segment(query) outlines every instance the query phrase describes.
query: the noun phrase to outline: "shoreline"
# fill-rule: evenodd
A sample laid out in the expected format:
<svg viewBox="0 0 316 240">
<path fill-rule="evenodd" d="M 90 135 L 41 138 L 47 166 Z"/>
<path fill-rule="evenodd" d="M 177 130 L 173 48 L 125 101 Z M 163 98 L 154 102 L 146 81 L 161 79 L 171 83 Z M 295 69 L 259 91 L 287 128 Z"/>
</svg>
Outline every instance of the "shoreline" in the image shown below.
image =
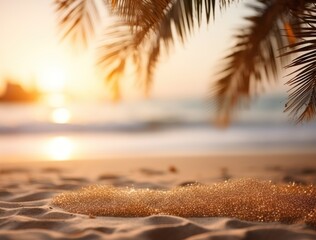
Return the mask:
<svg viewBox="0 0 316 240">
<path fill-rule="evenodd" d="M 316 150 L 312 149 L 308 150 L 303 149 L 301 150 L 294 149 L 286 151 L 267 151 L 263 150 L 243 151 L 230 151 L 226 152 L 220 151 L 216 152 L 212 151 L 205 152 L 205 151 L 198 152 L 184 153 L 174 153 L 168 152 L 156 154 L 148 154 L 144 153 L 142 154 L 133 154 L 129 153 L 123 154 L 100 154 L 93 156 L 86 154 L 80 157 L 76 156 L 63 160 L 58 160 L 50 159 L 46 157 L 38 156 L 37 157 L 20 154 L 16 155 L 9 154 L 5 154 L 1 155 L 0 164 L 15 164 L 28 162 L 29 163 L 35 163 L 45 162 L 58 163 L 94 161 L 96 162 L 109 161 L 122 161 L 129 160 L 133 161 L 156 160 L 171 160 L 173 159 L 178 160 L 182 159 L 183 160 L 195 158 L 196 159 L 228 159 L 233 160 L 234 158 L 243 159 L 247 159 L 254 158 L 262 160 L 266 157 L 269 162 L 269 159 L 277 157 L 283 159 L 299 160 L 303 158 L 308 159 L 312 158 L 316 159 Z"/>
</svg>

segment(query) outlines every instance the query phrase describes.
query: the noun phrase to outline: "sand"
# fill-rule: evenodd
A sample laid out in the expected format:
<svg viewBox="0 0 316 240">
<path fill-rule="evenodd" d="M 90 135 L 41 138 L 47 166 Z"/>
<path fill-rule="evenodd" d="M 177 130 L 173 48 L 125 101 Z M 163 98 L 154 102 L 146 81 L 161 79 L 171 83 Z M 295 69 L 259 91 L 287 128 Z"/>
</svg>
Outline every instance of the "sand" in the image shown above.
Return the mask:
<svg viewBox="0 0 316 240">
<path fill-rule="evenodd" d="M 316 183 L 316 155 L 288 155 L 255 156 L 211 156 L 197 157 L 134 159 L 122 159 L 99 161 L 90 161 L 1 163 L 0 168 L 0 239 L 98 239 L 164 239 L 176 240 L 180 239 L 193 240 L 201 239 L 232 240 L 268 240 L 316 239 L 316 229 L 300 221 L 290 224 L 283 224 L 279 222 L 265 222 L 247 221 L 232 217 L 182 217 L 171 215 L 155 215 L 144 217 L 115 217 L 78 214 L 69 212 L 52 204 L 52 199 L 60 194 L 65 193 L 95 184 L 108 185 L 118 187 L 133 187 L 137 189 L 147 189 L 166 190 L 179 186 L 185 186 L 195 183 L 207 184 L 220 183 L 228 179 L 255 178 L 259 180 L 270 180 L 274 183 L 280 184 L 292 182 L 296 182 L 305 186 Z"/>
</svg>

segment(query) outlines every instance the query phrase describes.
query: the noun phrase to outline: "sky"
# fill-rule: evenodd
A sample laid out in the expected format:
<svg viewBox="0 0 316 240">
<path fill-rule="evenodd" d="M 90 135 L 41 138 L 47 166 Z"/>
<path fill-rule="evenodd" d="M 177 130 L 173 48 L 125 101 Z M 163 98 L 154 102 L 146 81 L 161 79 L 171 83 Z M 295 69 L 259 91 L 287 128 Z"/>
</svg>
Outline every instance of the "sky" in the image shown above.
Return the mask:
<svg viewBox="0 0 316 240">
<path fill-rule="evenodd" d="M 84 92 L 95 91 L 96 81 L 90 81 L 90 77 L 93 76 L 92 61 L 84 54 L 77 56 L 73 56 L 70 46 L 60 44 L 57 32 L 57 20 L 54 11 L 53 1 L 47 0 L 30 0 L 26 1 L 22 0 L 14 0 L 10 1 L 4 0 L 0 0 L 0 7 L 1 11 L 0 20 L 0 30 L 1 34 L 0 47 L 0 63 L 0 77 L 11 77 L 15 79 L 20 79 L 28 85 L 33 83 L 33 78 L 41 78 L 43 74 L 48 75 L 56 69 L 65 72 L 69 87 L 74 87 L 75 91 L 83 93 Z"/>
<path fill-rule="evenodd" d="M 48 86 L 42 83 L 52 78 L 64 78 L 64 88 L 74 95 L 84 97 L 103 97 L 106 93 L 102 79 L 95 74 L 96 70 L 94 64 L 94 51 L 74 52 L 70 45 L 60 43 L 58 36 L 57 19 L 52 0 L 0 0 L 0 64 L 0 80 L 9 77 L 20 80 L 24 86 L 29 87 L 35 85 L 45 91 L 60 86 Z M 229 47 L 233 45 L 233 41 L 231 37 L 242 24 L 241 16 L 248 14 L 246 8 L 241 5 L 235 5 L 221 13 L 217 13 L 217 18 L 215 23 L 208 27 L 204 26 L 192 36 L 184 46 L 178 43 L 168 56 L 163 55 L 156 69 L 154 84 L 150 95 L 155 98 L 165 97 L 170 98 L 201 97 L 206 96 L 215 74 L 220 66 L 220 59 L 226 54 Z M 133 82 L 126 82 L 128 95 L 141 95 Z M 0 86 L 4 83 L 0 81 Z"/>
</svg>

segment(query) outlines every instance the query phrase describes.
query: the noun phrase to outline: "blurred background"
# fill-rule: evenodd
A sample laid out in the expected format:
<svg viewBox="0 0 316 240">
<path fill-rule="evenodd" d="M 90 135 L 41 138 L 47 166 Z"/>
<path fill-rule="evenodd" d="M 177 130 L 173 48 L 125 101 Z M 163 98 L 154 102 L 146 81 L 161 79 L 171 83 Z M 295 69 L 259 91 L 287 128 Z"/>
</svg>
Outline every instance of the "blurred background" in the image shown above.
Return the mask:
<svg viewBox="0 0 316 240">
<path fill-rule="evenodd" d="M 212 78 L 220 65 L 220 60 L 233 44 L 232 38 L 236 28 L 243 24 L 242 16 L 248 15 L 245 7 L 231 7 L 219 15 L 215 23 L 196 32 L 189 43 L 184 46 L 178 44 L 169 56 L 165 55 L 160 59 L 150 97 L 145 97 L 134 82 L 124 78 L 123 99 L 119 102 L 111 102 L 111 93 L 107 91 L 103 81 L 95 67 L 95 47 L 78 52 L 69 45 L 60 43 L 58 35 L 57 22 L 53 1 L 26 0 L 0 0 L 0 161 L 53 160 L 58 161 L 73 160 L 122 158 L 131 157 L 250 154 L 316 153 L 316 121 L 297 125 L 283 112 L 287 96 L 284 78 L 271 87 L 250 106 L 237 112 L 233 122 L 228 128 L 220 129 L 213 124 L 215 110 L 208 98 L 212 83 Z"/>
</svg>

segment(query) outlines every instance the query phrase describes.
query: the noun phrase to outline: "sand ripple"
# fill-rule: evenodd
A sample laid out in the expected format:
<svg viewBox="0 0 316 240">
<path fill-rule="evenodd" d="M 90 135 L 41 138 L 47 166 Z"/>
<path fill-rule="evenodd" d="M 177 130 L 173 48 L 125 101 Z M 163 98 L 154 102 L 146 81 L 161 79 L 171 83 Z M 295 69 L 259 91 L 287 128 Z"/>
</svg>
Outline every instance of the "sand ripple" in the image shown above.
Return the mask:
<svg viewBox="0 0 316 240">
<path fill-rule="evenodd" d="M 26 171 L 11 169 L 1 171 L 5 174 L 0 176 L 0 240 L 57 240 L 61 239 L 70 240 L 101 240 L 105 239 L 116 240 L 128 240 L 132 239 L 141 240 L 226 240 L 316 240 L 316 231 L 305 224 L 299 223 L 292 225 L 286 225 L 279 223 L 267 223 L 251 222 L 229 217 L 193 217 L 187 214 L 187 218 L 171 215 L 163 215 L 163 212 L 168 213 L 166 208 L 157 215 L 142 217 L 115 217 L 105 216 L 101 217 L 95 216 L 97 212 L 90 213 L 89 203 L 93 208 L 97 204 L 102 207 L 111 206 L 112 213 L 117 213 L 116 211 L 122 204 L 122 195 L 116 195 L 115 191 L 130 188 L 114 187 L 112 202 L 106 201 L 93 201 L 100 195 L 93 195 L 90 201 L 84 193 L 79 199 L 77 194 L 95 189 L 99 187 L 85 188 L 77 193 L 72 191 L 94 183 L 103 183 L 114 184 L 131 182 L 137 186 L 143 187 L 145 181 L 146 185 L 154 187 L 149 191 L 167 191 L 161 189 L 153 190 L 157 184 L 154 180 L 151 186 L 150 179 L 144 173 L 145 178 L 141 181 L 124 176 L 107 176 L 99 175 L 95 177 L 96 181 L 94 182 L 87 178 L 82 178 L 83 175 L 75 176 L 69 175 L 59 168 L 49 168 L 41 169 L 37 172 Z M 187 194 L 193 186 L 188 186 L 177 189 L 174 195 L 168 195 L 169 199 L 181 195 L 181 201 L 179 197 L 171 210 L 178 215 L 183 211 L 188 211 L 188 204 L 193 204 L 192 196 Z M 70 209 L 64 204 L 65 209 L 72 210 L 73 214 L 51 204 L 53 196 L 67 196 L 67 203 L 74 208 Z M 290 199 L 295 206 L 305 206 L 306 200 L 295 195 Z M 153 206 L 164 206 L 163 198 L 156 199 L 152 197 L 148 199 Z M 218 197 L 209 204 L 229 203 Z M 197 191 L 194 197 L 199 199 L 200 204 L 205 198 Z M 88 211 L 78 211 L 78 206 L 87 207 Z M 238 192 L 243 195 L 248 189 Z M 145 196 L 149 190 L 143 189 Z M 152 177 L 165 177 L 156 174 Z M 54 201 L 59 200 L 64 198 L 57 197 Z M 72 201 L 68 196 L 75 196 Z M 314 199 L 313 200 L 307 204 L 314 204 Z M 246 207 L 245 203 L 244 205 L 236 210 Z M 310 213 L 315 215 L 314 209 Z M 299 192 L 307 187 L 301 189 L 298 187 Z M 156 209 L 147 207 L 143 209 Z M 314 189 L 310 194 L 314 195 Z M 193 211 L 199 211 L 198 207 Z M 195 185 L 201 187 L 206 185 Z M 173 186 L 178 185 L 172 182 Z M 233 202 L 239 199 L 232 199 Z M 287 208 L 288 204 L 282 207 Z M 315 206 L 310 205 L 311 209 Z"/>
</svg>

